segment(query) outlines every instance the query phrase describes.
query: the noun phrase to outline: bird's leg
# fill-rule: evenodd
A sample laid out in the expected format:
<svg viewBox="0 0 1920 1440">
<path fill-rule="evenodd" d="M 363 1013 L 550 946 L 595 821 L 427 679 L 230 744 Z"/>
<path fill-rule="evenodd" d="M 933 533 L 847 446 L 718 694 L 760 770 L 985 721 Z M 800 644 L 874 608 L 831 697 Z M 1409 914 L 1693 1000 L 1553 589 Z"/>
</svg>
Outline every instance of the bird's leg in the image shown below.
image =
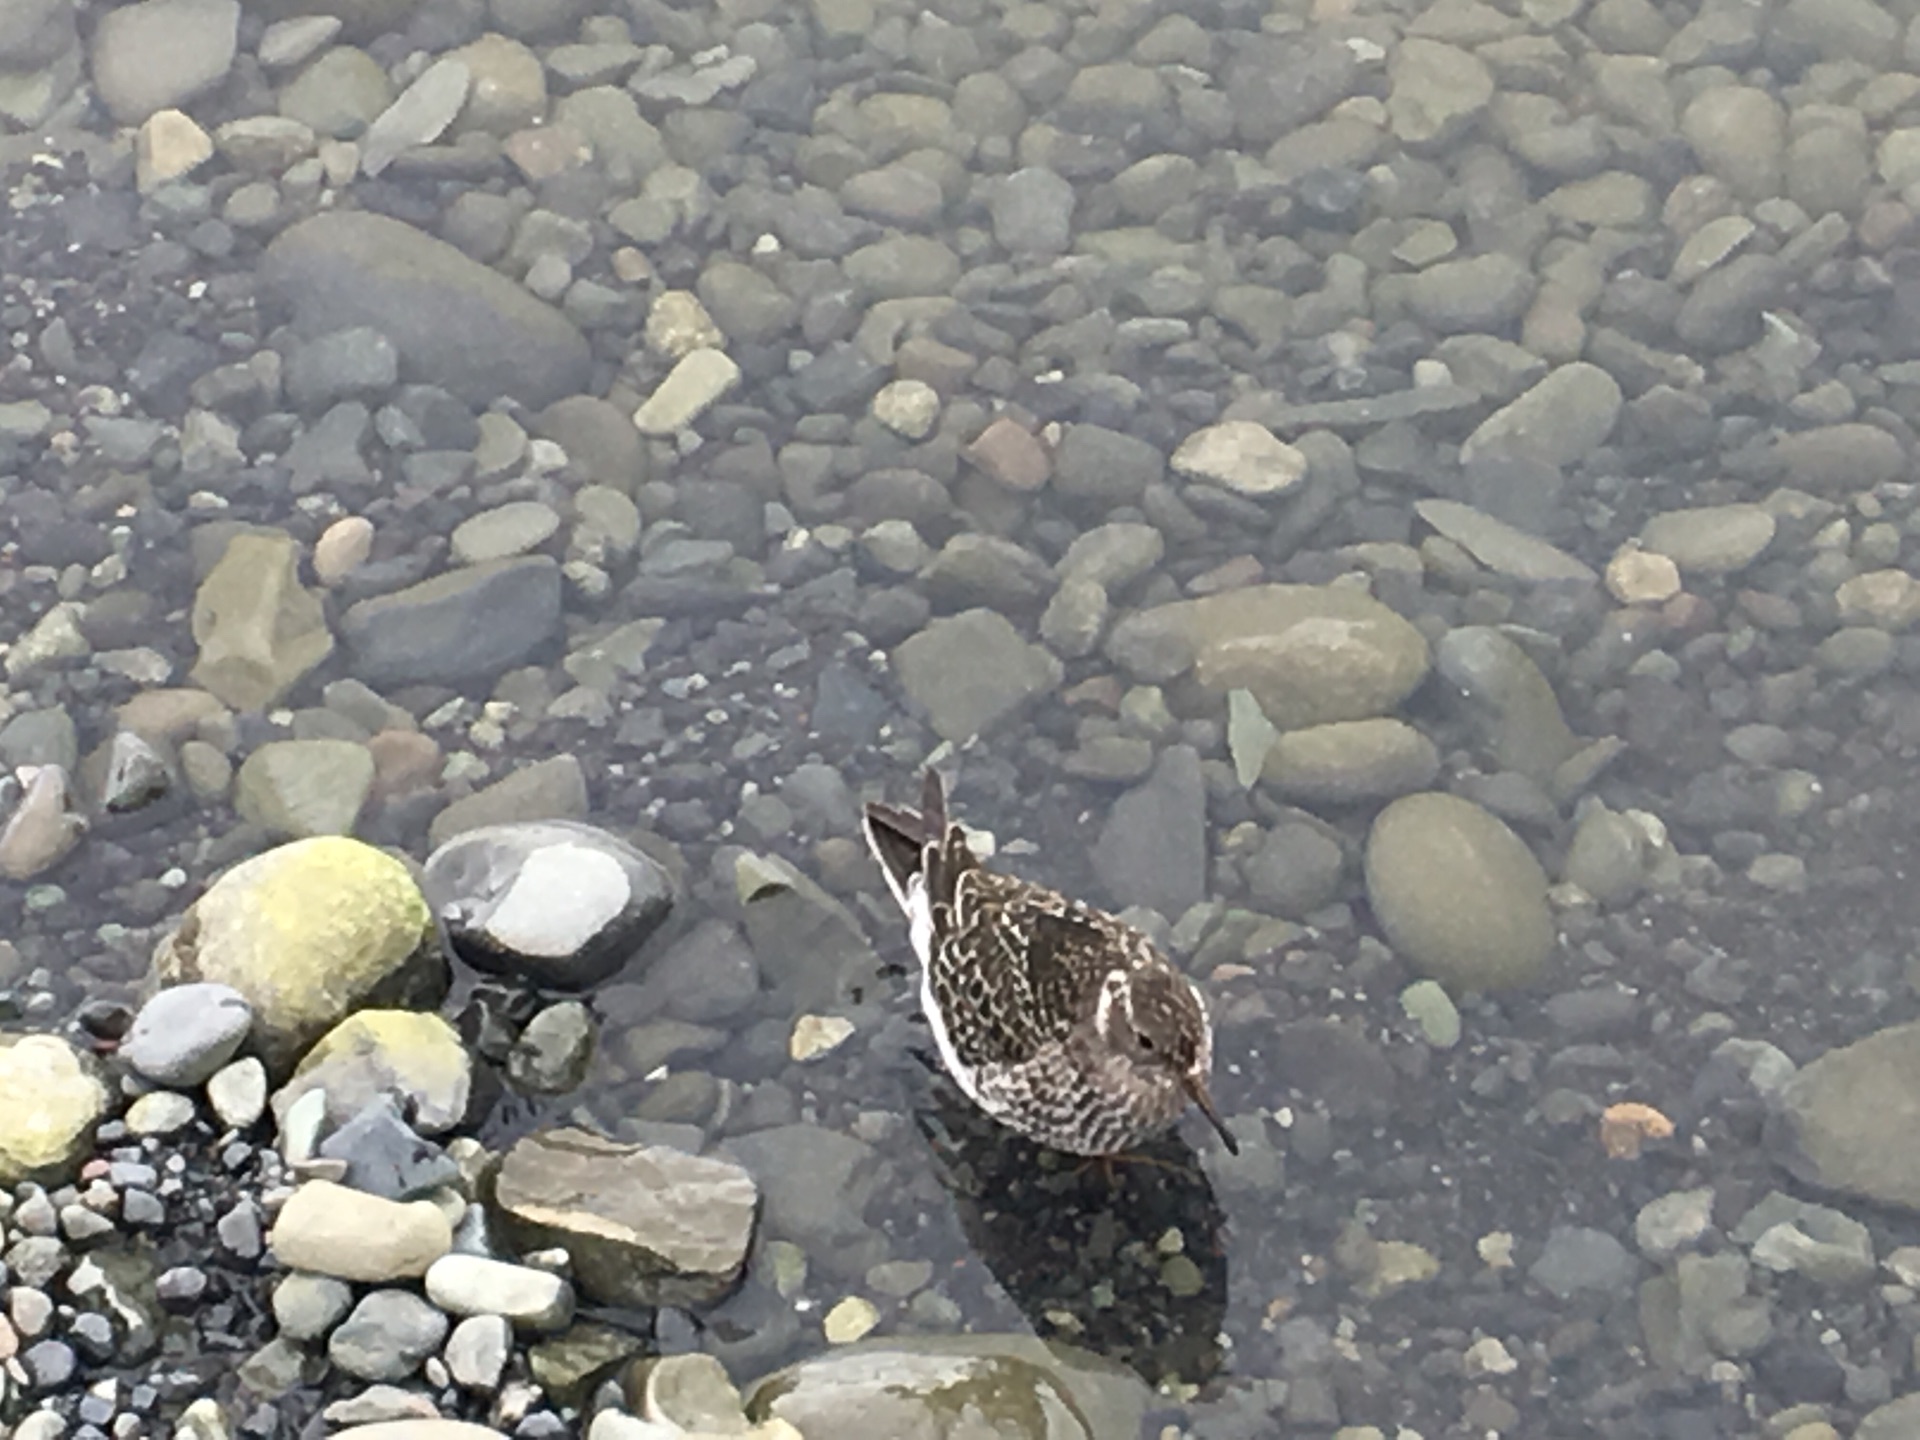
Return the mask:
<svg viewBox="0 0 1920 1440">
<path fill-rule="evenodd" d="M 1091 1170 L 1098 1166 L 1110 1189 L 1119 1189 L 1119 1166 L 1127 1164 L 1153 1166 L 1190 1180 L 1199 1178 L 1193 1170 L 1175 1162 L 1139 1152 L 1115 1152 L 1084 1157 L 1076 1168 L 1076 1179 L 1082 1178 Z"/>
</svg>

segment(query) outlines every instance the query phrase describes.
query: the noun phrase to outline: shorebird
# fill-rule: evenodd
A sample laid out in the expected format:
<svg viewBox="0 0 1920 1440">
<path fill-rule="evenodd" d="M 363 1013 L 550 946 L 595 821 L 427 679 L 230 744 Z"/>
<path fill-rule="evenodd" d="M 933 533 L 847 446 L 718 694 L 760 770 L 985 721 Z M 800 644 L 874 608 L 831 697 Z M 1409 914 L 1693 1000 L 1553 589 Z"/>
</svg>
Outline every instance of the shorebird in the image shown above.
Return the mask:
<svg viewBox="0 0 1920 1440">
<path fill-rule="evenodd" d="M 929 767 L 919 811 L 878 803 L 866 805 L 863 829 L 892 894 L 907 919 L 912 946 L 921 964 L 921 1001 L 943 1064 L 963 1092 L 988 1115 L 1042 1145 L 1082 1156 L 1115 1157 L 1171 1126 L 1191 1104 L 1198 1105 L 1233 1154 L 1239 1148 L 1211 1098 L 1212 1028 L 1201 993 L 1133 925 L 1042 886 L 986 869 L 969 849 L 963 828 L 949 819 L 943 782 Z"/>
</svg>

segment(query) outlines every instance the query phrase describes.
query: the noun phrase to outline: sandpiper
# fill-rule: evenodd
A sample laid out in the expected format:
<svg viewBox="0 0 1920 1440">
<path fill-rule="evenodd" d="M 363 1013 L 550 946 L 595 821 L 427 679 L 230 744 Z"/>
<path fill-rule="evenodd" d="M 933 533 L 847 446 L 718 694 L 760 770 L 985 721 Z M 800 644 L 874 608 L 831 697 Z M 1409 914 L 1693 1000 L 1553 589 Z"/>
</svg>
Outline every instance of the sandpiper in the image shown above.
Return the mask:
<svg viewBox="0 0 1920 1440">
<path fill-rule="evenodd" d="M 921 810 L 870 803 L 865 810 L 864 834 L 908 925 L 921 968 L 921 999 L 941 1060 L 962 1091 L 988 1115 L 1041 1144 L 1081 1156 L 1114 1157 L 1171 1126 L 1191 1103 L 1199 1106 L 1232 1153 L 1238 1150 L 1211 1097 L 1212 1027 L 1200 992 L 1134 926 L 1047 888 L 985 869 L 969 848 L 962 826 L 949 820 L 942 780 L 930 767 L 924 774 Z"/>
</svg>

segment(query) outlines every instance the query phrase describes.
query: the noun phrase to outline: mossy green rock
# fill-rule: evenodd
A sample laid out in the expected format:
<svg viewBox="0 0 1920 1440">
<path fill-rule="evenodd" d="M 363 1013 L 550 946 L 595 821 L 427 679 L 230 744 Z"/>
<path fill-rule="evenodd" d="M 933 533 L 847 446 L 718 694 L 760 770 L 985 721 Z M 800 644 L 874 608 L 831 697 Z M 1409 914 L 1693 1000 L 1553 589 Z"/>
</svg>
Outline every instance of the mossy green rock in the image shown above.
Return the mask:
<svg viewBox="0 0 1920 1440">
<path fill-rule="evenodd" d="M 1472 802 L 1452 795 L 1429 792 L 1404 797 L 1385 808 L 1375 820 L 1365 852 L 1367 897 L 1390 943 L 1413 969 L 1456 992 L 1502 990 L 1537 980 L 1557 940 L 1544 871 L 1524 842 L 1501 820 Z"/>
<path fill-rule="evenodd" d="M 309 1050 L 286 1085 L 272 1097 L 275 1118 L 283 1123 L 288 1107 L 314 1087 L 325 1091 L 328 1118 L 332 1125 L 342 1124 L 385 1092 L 403 1096 L 414 1129 L 426 1136 L 449 1131 L 465 1117 L 471 1091 L 472 1061 L 453 1026 L 438 1014 L 385 1009 L 360 1011 L 334 1026 Z"/>
<path fill-rule="evenodd" d="M 444 996 L 448 977 L 428 907 L 409 871 L 400 861 L 369 845 L 344 837 L 327 836 L 295 841 L 246 860 L 225 873 L 189 908 L 177 929 L 156 947 L 154 973 L 162 984 L 208 979 L 232 986 L 256 1011 L 249 1043 L 276 1073 L 285 1073 L 313 1041 L 347 1016 L 365 1007 L 430 1008 Z"/>
<path fill-rule="evenodd" d="M 108 1105 L 107 1087 L 79 1053 L 63 1039 L 50 1035 L 0 1036 L 0 1185 L 11 1186 L 27 1179 L 53 1185 L 70 1179 Z"/>
</svg>

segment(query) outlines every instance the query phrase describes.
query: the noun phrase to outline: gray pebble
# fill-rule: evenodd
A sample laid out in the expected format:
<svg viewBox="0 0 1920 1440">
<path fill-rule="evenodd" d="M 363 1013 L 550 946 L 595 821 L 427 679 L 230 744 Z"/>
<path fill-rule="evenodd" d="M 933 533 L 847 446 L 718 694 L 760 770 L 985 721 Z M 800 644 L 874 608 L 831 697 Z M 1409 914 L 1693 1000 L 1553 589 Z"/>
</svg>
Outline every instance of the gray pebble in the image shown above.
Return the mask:
<svg viewBox="0 0 1920 1440">
<path fill-rule="evenodd" d="M 345 1322 L 333 1331 L 327 1346 L 328 1359 L 350 1376 L 371 1381 L 401 1381 L 416 1372 L 424 1359 L 439 1348 L 451 1325 L 447 1316 L 420 1297 L 408 1291 L 388 1289 L 373 1291 L 360 1300 Z"/>
<path fill-rule="evenodd" d="M 224 1249 L 243 1259 L 258 1259 L 264 1248 L 261 1214 L 258 1208 L 250 1198 L 243 1198 L 234 1204 L 216 1223 L 216 1231 Z"/>
<path fill-rule="evenodd" d="M 347 1312 L 352 1303 L 352 1288 L 345 1282 L 334 1278 L 295 1272 L 287 1276 L 275 1286 L 272 1296 L 272 1308 L 282 1336 L 293 1341 L 313 1341 L 326 1334 Z"/>
<path fill-rule="evenodd" d="M 163 1302 L 183 1304 L 196 1300 L 205 1292 L 208 1281 L 205 1272 L 194 1266 L 175 1266 L 161 1273 L 155 1281 L 155 1292 Z"/>
<path fill-rule="evenodd" d="M 1630 1252 L 1610 1233 L 1589 1227 L 1556 1226 L 1550 1233 L 1542 1253 L 1528 1271 L 1530 1279 L 1562 1300 L 1582 1292 L 1625 1293 L 1639 1278 L 1639 1265 Z"/>
<path fill-rule="evenodd" d="M 43 1391 L 54 1390 L 66 1384 L 74 1375 L 78 1367 L 78 1359 L 72 1347 L 61 1341 L 45 1340 L 28 1347 L 21 1356 L 30 1377 L 33 1388 Z"/>
<path fill-rule="evenodd" d="M 393 1200 L 410 1200 L 459 1179 L 459 1167 L 440 1146 L 422 1138 L 406 1123 L 392 1094 L 382 1092 L 323 1141 L 317 1152 L 323 1158 L 346 1162 L 344 1182 L 352 1188 Z"/>
<path fill-rule="evenodd" d="M 145 1078 L 164 1086 L 192 1087 L 204 1082 L 231 1059 L 249 1032 L 253 1017 L 252 1007 L 236 989 L 216 982 L 195 982 L 163 989 L 142 1006 L 120 1048 L 119 1056 Z"/>
<path fill-rule="evenodd" d="M 461 1321 L 453 1330 L 445 1346 L 444 1358 L 454 1383 L 468 1390 L 490 1392 L 497 1386 L 512 1348 L 512 1327 L 504 1317 L 496 1315 L 475 1315 Z"/>
</svg>

